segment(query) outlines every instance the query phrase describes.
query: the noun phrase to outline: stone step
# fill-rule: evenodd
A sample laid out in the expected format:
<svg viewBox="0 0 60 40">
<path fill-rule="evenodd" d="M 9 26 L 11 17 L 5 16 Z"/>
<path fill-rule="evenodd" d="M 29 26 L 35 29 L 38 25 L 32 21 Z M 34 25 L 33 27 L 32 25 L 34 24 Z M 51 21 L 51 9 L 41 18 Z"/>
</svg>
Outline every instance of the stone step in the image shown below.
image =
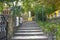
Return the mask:
<svg viewBox="0 0 60 40">
<path fill-rule="evenodd" d="M 48 40 L 48 38 L 42 30 L 36 23 L 37 22 L 32 21 L 34 22 L 27 22 L 22 25 L 22 27 L 18 28 L 15 32 L 12 38 L 10 39 L 13 40 Z"/>
<path fill-rule="evenodd" d="M 29 24 L 24 27 L 40 27 L 38 25 L 32 24 L 31 25 Z"/>
<path fill-rule="evenodd" d="M 44 36 L 46 34 L 15 34 L 12 36 Z"/>
<path fill-rule="evenodd" d="M 17 32 L 22 33 L 26 33 L 29 32 L 27 33 L 36 32 L 43 32 L 41 31 L 17 31 L 14 33 L 19 33 Z"/>
<path fill-rule="evenodd" d="M 30 32 L 20 33 L 19 32 L 14 34 L 44 34 L 44 32 L 32 32 L 28 33 Z"/>
<path fill-rule="evenodd" d="M 37 27 L 31 26 L 32 27 L 27 26 L 29 27 L 25 26 L 27 27 L 20 27 L 23 28 L 39 28 L 41 27 Z"/>
<path fill-rule="evenodd" d="M 17 30 L 24 29 L 28 30 L 28 29 L 32 30 L 36 29 L 34 30 L 40 30 L 40 28 L 21 28 Z"/>
<path fill-rule="evenodd" d="M 20 30 L 40 30 L 40 28 L 19 28 L 21 29 L 17 29 Z"/>
<path fill-rule="evenodd" d="M 18 32 L 22 31 L 25 32 L 23 31 L 28 32 L 41 32 L 43 30 L 17 30 Z"/>
<path fill-rule="evenodd" d="M 38 26 L 33 25 L 35 26 L 32 25 L 24 25 L 21 27 L 40 27 Z"/>
<path fill-rule="evenodd" d="M 41 30 L 18 30 L 14 33 L 19 33 L 17 32 L 22 33 L 26 33 L 37 32 L 44 32 Z"/>
<path fill-rule="evenodd" d="M 20 28 L 22 29 L 17 29 L 20 30 L 40 30 L 40 28 Z"/>
<path fill-rule="evenodd" d="M 22 28 L 41 28 L 39 27 L 19 27 Z"/>
<path fill-rule="evenodd" d="M 21 40 L 26 39 L 24 40 L 29 39 L 47 39 L 49 37 L 45 36 L 15 36 L 11 38 L 14 39 L 20 39 Z"/>
<path fill-rule="evenodd" d="M 34 24 L 27 24 L 29 25 L 24 25 L 21 27 L 40 27 Z"/>
<path fill-rule="evenodd" d="M 11 39 L 14 40 L 49 40 L 47 39 Z"/>
</svg>

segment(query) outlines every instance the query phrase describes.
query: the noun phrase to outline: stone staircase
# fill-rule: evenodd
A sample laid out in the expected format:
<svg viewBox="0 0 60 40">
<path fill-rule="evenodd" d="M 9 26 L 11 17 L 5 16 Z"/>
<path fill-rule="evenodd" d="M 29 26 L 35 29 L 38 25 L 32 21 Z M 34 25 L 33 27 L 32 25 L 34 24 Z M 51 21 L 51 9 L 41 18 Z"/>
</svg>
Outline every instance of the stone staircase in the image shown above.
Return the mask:
<svg viewBox="0 0 60 40">
<path fill-rule="evenodd" d="M 23 23 L 22 27 L 18 28 L 19 29 L 15 31 L 17 32 L 15 32 L 13 38 L 12 36 L 11 40 L 48 40 L 48 38 L 42 30 L 36 23 L 37 22 L 32 21 L 34 22 L 29 22 Z"/>
</svg>

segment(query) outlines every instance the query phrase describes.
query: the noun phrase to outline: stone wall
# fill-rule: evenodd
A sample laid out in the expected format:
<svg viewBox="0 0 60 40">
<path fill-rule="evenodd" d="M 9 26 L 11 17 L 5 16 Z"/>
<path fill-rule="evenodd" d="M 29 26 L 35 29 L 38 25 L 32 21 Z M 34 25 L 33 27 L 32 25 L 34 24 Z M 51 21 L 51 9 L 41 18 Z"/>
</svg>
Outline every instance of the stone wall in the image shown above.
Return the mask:
<svg viewBox="0 0 60 40">
<path fill-rule="evenodd" d="M 60 24 L 60 18 L 54 18 L 46 21 L 53 23 Z"/>
</svg>

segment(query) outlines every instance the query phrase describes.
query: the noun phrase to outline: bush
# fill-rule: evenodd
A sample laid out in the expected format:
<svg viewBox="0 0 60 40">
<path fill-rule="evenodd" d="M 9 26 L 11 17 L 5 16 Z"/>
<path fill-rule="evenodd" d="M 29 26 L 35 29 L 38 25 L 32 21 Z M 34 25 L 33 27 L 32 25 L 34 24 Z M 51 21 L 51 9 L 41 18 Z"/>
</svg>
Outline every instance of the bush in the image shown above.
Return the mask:
<svg viewBox="0 0 60 40">
<path fill-rule="evenodd" d="M 60 40 L 60 25 L 59 24 L 55 24 L 48 22 L 44 22 L 38 21 L 38 23 L 43 30 L 44 31 L 48 33 L 50 32 L 55 35 L 56 35 L 56 39 L 59 40 Z"/>
</svg>

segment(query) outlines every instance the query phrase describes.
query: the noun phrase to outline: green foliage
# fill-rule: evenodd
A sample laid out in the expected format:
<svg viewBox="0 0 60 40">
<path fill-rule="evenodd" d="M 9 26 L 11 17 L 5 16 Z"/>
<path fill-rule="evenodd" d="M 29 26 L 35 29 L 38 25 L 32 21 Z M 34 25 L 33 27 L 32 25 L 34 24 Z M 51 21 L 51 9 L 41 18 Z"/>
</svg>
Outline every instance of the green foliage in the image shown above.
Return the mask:
<svg viewBox="0 0 60 40">
<path fill-rule="evenodd" d="M 0 12 L 2 12 L 3 8 L 4 7 L 0 6 Z"/>
<path fill-rule="evenodd" d="M 16 7 L 12 7 L 13 15 L 15 16 L 19 16 L 20 14 L 20 10 L 21 10 L 20 6 L 14 6 Z"/>
<path fill-rule="evenodd" d="M 59 24 L 55 24 L 48 22 L 44 22 L 38 21 L 38 23 L 43 30 L 44 31 L 47 33 L 50 33 L 51 32 L 56 35 L 56 40 L 60 40 L 60 25 Z"/>
<path fill-rule="evenodd" d="M 23 0 L 23 4 L 24 10 L 25 11 L 27 12 L 32 10 L 31 7 L 31 0 Z"/>
<path fill-rule="evenodd" d="M 0 2 L 0 12 L 4 11 L 3 10 L 3 4 L 4 3 Z"/>
<path fill-rule="evenodd" d="M 19 0 L 0 0 L 0 2 L 12 2 L 17 1 Z"/>
</svg>

